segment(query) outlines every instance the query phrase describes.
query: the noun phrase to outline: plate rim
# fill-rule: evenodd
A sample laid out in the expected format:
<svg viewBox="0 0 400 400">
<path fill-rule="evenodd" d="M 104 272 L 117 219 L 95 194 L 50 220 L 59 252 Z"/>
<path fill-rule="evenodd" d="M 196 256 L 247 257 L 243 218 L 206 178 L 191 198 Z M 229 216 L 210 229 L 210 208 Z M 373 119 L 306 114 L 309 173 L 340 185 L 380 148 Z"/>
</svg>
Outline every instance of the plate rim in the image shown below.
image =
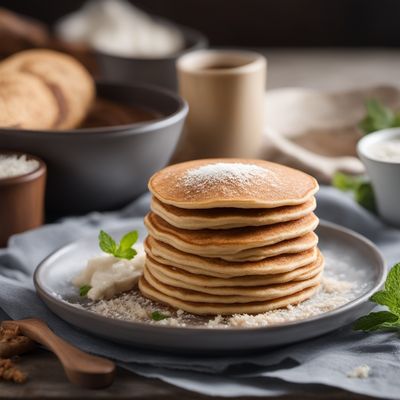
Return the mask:
<svg viewBox="0 0 400 400">
<path fill-rule="evenodd" d="M 320 218 L 319 226 L 333 230 L 338 231 L 342 234 L 348 235 L 356 239 L 361 242 L 374 253 L 377 261 L 376 265 L 379 269 L 377 279 L 373 286 L 366 292 L 360 296 L 334 309 L 312 317 L 296 321 L 290 321 L 286 323 L 269 326 L 250 327 L 246 328 L 240 327 L 207 327 L 203 326 L 197 327 L 181 327 L 166 325 L 160 325 L 143 322 L 118 319 L 104 316 L 84 308 L 80 308 L 67 301 L 52 294 L 41 287 L 39 275 L 41 271 L 53 256 L 71 246 L 77 244 L 84 239 L 88 240 L 92 237 L 90 235 L 68 243 L 53 251 L 40 262 L 35 269 L 33 276 L 34 287 L 39 298 L 43 300 L 47 308 L 59 318 L 76 328 L 77 326 L 67 321 L 49 307 L 47 301 L 76 314 L 87 314 L 83 316 L 103 323 L 110 323 L 126 329 L 145 328 L 163 330 L 168 333 L 177 332 L 193 333 L 206 332 L 214 334 L 229 332 L 235 334 L 246 332 L 258 332 L 268 330 L 268 332 L 278 331 L 287 328 L 300 327 L 317 322 L 326 320 L 346 312 L 367 302 L 373 293 L 380 289 L 383 285 L 387 274 L 387 267 L 382 253 L 372 241 L 361 234 L 348 228 L 332 222 Z M 118 231 L 118 228 L 113 230 Z"/>
</svg>

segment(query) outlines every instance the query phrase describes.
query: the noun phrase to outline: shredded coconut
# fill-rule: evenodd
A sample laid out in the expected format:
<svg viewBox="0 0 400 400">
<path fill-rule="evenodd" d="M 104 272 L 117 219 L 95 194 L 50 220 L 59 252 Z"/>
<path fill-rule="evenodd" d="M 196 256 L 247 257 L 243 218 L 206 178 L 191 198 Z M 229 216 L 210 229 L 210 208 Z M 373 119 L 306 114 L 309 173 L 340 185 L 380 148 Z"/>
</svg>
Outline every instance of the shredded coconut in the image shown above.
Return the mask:
<svg viewBox="0 0 400 400">
<path fill-rule="evenodd" d="M 365 364 L 355 367 L 355 368 L 349 372 L 348 372 L 347 376 L 348 378 L 357 379 L 367 379 L 369 376 L 370 371 L 370 367 L 367 365 Z"/>
<path fill-rule="evenodd" d="M 353 284 L 351 282 L 345 281 L 340 281 L 334 278 L 328 277 L 324 277 L 324 279 L 323 283 L 325 292 L 330 293 L 336 293 L 334 292 L 342 293 L 348 291 L 352 288 Z"/>
<path fill-rule="evenodd" d="M 286 308 L 269 311 L 268 312 L 254 315 L 242 314 L 233 315 L 229 320 L 229 325 L 236 327 L 252 327 L 267 326 L 287 323 L 308 318 L 333 310 L 350 301 L 350 291 L 352 284 L 346 281 L 339 281 L 333 278 L 328 278 L 324 277 L 322 281 L 321 289 L 311 298 L 295 306 L 290 305 Z"/>
<path fill-rule="evenodd" d="M 141 322 L 166 326 L 185 327 L 228 328 L 250 328 L 276 325 L 306 319 L 332 310 L 339 307 L 352 300 L 357 295 L 351 290 L 353 285 L 346 281 L 339 281 L 333 278 L 323 278 L 320 290 L 311 298 L 295 306 L 290 305 L 285 308 L 254 315 L 244 314 L 237 314 L 225 317 L 220 315 L 213 317 L 198 316 L 179 310 L 174 310 L 164 305 L 152 301 L 143 297 L 137 289 L 108 300 L 103 300 L 90 303 L 84 308 L 110 318 Z M 151 315 L 154 311 L 158 311 L 169 317 L 158 321 L 151 320 Z"/>
<path fill-rule="evenodd" d="M 20 156 L 16 155 L 0 155 L 0 178 L 7 178 L 24 175 L 34 171 L 39 167 L 39 162 L 36 160 L 28 160 L 25 155 Z"/>
</svg>

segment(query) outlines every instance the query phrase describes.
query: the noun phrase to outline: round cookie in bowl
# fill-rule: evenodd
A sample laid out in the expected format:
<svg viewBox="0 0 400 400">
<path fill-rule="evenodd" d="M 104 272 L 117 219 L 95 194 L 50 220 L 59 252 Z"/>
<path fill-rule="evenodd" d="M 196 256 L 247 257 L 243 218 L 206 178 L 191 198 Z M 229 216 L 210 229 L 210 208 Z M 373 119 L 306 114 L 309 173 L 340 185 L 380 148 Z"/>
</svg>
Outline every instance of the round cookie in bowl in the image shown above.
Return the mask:
<svg viewBox="0 0 400 400">
<path fill-rule="evenodd" d="M 7 150 L 18 151 L 37 155 L 45 161 L 48 167 L 48 180 L 46 198 L 46 208 L 56 215 L 115 209 L 123 206 L 145 192 L 149 177 L 168 163 L 178 141 L 188 109 L 184 100 L 176 94 L 151 86 L 96 82 L 78 61 L 67 55 L 48 50 L 32 50 L 18 53 L 0 63 L 0 147 Z"/>
<path fill-rule="evenodd" d="M 20 72 L 36 78 L 44 83 L 51 92 L 58 109 L 58 116 L 48 128 L 59 129 L 72 129 L 83 121 L 95 96 L 95 85 L 87 70 L 76 60 L 72 57 L 66 54 L 50 50 L 38 49 L 23 51 L 9 57 L 0 63 L 0 74 L 5 75 L 8 73 Z"/>
</svg>

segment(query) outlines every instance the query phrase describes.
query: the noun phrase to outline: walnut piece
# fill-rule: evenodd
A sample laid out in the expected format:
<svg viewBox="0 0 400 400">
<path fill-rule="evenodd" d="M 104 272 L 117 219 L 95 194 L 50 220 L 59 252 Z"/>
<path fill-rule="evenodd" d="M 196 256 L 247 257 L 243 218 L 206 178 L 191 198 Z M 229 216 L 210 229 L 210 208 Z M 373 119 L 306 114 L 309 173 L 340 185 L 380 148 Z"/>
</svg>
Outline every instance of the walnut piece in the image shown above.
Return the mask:
<svg viewBox="0 0 400 400">
<path fill-rule="evenodd" d="M 24 383 L 27 379 L 27 375 L 20 370 L 11 359 L 0 359 L 0 380 L 11 381 L 17 383 Z"/>
<path fill-rule="evenodd" d="M 17 325 L 9 325 L 5 326 L 0 326 L 0 358 L 9 358 L 13 356 L 21 354 L 31 350 L 34 346 L 34 342 L 29 338 L 21 334 L 21 333 Z"/>
</svg>

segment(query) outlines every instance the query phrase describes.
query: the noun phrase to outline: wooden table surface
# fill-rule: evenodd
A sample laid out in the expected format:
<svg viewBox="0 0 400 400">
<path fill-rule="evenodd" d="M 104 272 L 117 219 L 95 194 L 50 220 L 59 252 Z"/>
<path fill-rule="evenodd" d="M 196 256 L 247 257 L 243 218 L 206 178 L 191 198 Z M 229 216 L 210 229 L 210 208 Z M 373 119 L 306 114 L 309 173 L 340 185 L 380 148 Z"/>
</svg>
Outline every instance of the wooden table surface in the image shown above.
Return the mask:
<svg viewBox="0 0 400 400">
<path fill-rule="evenodd" d="M 288 49 L 262 50 L 268 59 L 268 88 L 275 88 L 285 86 L 301 86 L 332 90 L 376 84 L 400 84 L 400 51 L 392 50 L 372 49 L 335 49 L 331 50 L 323 49 L 292 50 Z M 110 388 L 103 390 L 85 390 L 71 385 L 66 379 L 61 367 L 53 355 L 42 350 L 38 350 L 21 358 L 18 365 L 29 374 L 29 379 L 26 384 L 20 385 L 9 383 L 0 383 L 0 399 L 94 399 L 155 399 L 183 399 L 190 400 L 205 399 L 209 397 L 186 391 L 155 379 L 145 378 L 120 369 L 114 383 Z M 280 397 L 280 399 L 341 399 L 368 400 L 368 397 L 355 395 L 341 390 L 326 388 L 324 392 L 301 394 L 290 396 Z"/>
</svg>

